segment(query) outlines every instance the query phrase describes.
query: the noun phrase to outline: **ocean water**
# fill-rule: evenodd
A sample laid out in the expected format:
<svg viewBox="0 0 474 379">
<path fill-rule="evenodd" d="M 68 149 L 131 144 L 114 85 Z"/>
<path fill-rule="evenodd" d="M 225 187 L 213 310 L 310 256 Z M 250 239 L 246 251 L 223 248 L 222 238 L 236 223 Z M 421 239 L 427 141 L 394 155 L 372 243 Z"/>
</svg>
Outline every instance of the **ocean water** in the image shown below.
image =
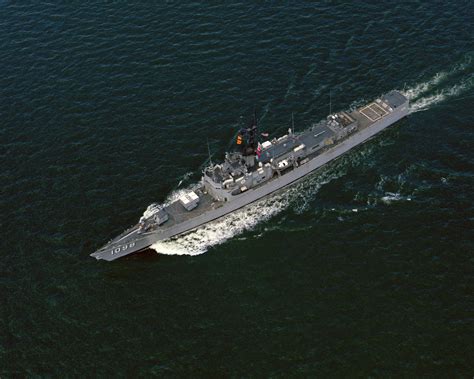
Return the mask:
<svg viewBox="0 0 474 379">
<path fill-rule="evenodd" d="M 117 1 L 12 2 L 0 1 L 0 227 L 0 377 L 181 376 L 204 377 L 472 377 L 474 370 L 474 194 L 474 7 L 471 1 L 441 2 L 311 3 L 287 1 L 201 3 Z M 294 112 L 296 129 L 303 129 L 329 113 L 329 91 L 333 110 L 352 109 L 394 88 L 402 91 L 411 99 L 412 114 L 381 135 L 326 166 L 300 184 L 183 237 L 153 245 L 153 249 L 110 263 L 94 260 L 88 254 L 135 222 L 150 202 L 162 202 L 196 182 L 207 159 L 207 139 L 215 161 L 223 157 L 240 125 L 249 121 L 256 106 L 261 129 L 275 135 L 285 133 Z"/>
</svg>

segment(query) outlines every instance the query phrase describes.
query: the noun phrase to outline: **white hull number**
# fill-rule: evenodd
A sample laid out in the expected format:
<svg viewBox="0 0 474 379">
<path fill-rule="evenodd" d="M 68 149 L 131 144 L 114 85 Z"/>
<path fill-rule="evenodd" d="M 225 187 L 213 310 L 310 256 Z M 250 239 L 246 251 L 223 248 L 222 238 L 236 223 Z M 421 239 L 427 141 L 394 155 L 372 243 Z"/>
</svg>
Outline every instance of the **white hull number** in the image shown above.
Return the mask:
<svg viewBox="0 0 474 379">
<path fill-rule="evenodd" d="M 117 254 L 121 252 L 121 251 L 125 251 L 130 248 L 133 248 L 135 246 L 135 242 L 131 242 L 130 244 L 123 245 L 115 248 L 111 250 L 111 254 Z"/>
</svg>

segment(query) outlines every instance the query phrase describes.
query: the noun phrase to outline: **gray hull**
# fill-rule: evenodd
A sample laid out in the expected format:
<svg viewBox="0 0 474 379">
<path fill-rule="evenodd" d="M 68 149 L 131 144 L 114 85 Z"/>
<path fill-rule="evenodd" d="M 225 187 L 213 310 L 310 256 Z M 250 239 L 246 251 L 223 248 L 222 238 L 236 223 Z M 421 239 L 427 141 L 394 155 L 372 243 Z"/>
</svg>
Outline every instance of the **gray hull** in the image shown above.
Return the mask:
<svg viewBox="0 0 474 379">
<path fill-rule="evenodd" d="M 190 231 L 248 205 L 302 179 L 315 170 L 335 159 L 374 136 L 407 115 L 409 110 L 407 101 L 385 116 L 374 122 L 367 122 L 361 129 L 310 160 L 282 176 L 276 177 L 259 187 L 250 189 L 237 196 L 230 202 L 222 202 L 199 214 L 179 223 L 147 233 L 140 233 L 138 226 L 131 228 L 91 255 L 97 259 L 111 261 L 146 248 L 158 241 L 167 239 Z"/>
</svg>

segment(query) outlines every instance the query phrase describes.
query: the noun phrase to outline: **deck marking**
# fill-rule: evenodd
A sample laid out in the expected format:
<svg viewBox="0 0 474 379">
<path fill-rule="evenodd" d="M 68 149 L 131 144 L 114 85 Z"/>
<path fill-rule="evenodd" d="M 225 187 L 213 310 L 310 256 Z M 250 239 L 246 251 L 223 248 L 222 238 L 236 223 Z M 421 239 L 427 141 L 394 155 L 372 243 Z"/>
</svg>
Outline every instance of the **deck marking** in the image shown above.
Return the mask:
<svg viewBox="0 0 474 379">
<path fill-rule="evenodd" d="M 370 121 L 374 122 L 378 120 L 388 114 L 388 112 L 374 102 L 360 109 L 359 112 L 369 119 Z M 380 111 L 376 110 L 377 107 Z"/>
</svg>

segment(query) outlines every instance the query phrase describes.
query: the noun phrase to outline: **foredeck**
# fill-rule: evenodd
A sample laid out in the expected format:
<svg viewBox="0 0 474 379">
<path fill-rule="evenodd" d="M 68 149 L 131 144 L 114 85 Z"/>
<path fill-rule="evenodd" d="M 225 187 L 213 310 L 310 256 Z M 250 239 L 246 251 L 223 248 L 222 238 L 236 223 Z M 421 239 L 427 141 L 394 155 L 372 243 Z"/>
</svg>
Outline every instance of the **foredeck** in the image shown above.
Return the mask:
<svg viewBox="0 0 474 379">
<path fill-rule="evenodd" d="M 201 215 L 206 212 L 217 208 L 222 206 L 222 202 L 217 201 L 208 194 L 203 192 L 202 190 L 196 190 L 196 192 L 199 197 L 199 202 L 197 207 L 189 211 L 184 208 L 178 200 L 165 207 L 165 209 L 170 219 L 160 228 L 166 229 L 170 228 L 177 224 L 184 222 L 193 218 Z"/>
</svg>

